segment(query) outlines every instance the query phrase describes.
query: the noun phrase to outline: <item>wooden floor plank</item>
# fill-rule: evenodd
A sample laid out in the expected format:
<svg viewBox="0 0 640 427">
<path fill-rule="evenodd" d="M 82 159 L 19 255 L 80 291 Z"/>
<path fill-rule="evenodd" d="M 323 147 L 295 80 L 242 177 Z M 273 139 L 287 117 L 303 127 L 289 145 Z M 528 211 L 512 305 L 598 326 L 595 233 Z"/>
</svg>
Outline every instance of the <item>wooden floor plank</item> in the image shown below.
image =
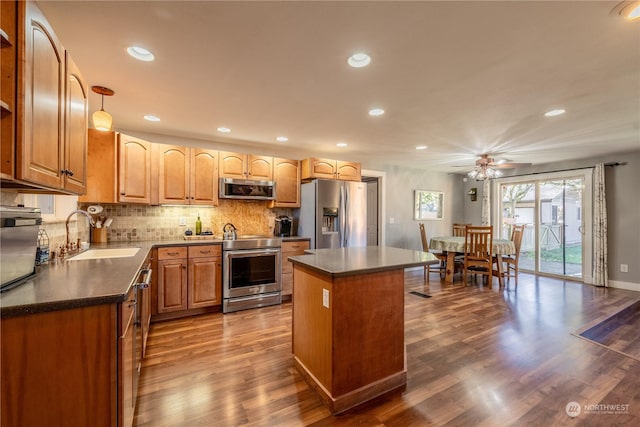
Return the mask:
<svg viewBox="0 0 640 427">
<path fill-rule="evenodd" d="M 445 285 L 433 277 L 428 287 L 424 284 L 422 270 L 415 269 L 405 273 L 405 334 L 408 374 L 406 388 L 383 396 L 338 416 L 333 416 L 294 368 L 291 350 L 291 303 L 228 314 L 214 313 L 153 324 L 142 369 L 135 421 L 136 426 L 403 426 L 454 425 L 458 426 L 537 425 L 637 425 L 640 417 L 640 362 L 575 336 L 571 333 L 600 318 L 605 318 L 640 297 L 638 293 L 624 290 L 595 288 L 580 283 L 521 274 L 518 287 L 490 288 L 480 283 Z M 628 414 L 583 414 L 572 420 L 564 411 L 570 400 L 583 405 L 606 404 L 629 404 Z M 618 332 L 616 346 L 634 342 L 629 327 Z M 432 299 L 411 295 L 410 291 L 428 293 Z"/>
</svg>

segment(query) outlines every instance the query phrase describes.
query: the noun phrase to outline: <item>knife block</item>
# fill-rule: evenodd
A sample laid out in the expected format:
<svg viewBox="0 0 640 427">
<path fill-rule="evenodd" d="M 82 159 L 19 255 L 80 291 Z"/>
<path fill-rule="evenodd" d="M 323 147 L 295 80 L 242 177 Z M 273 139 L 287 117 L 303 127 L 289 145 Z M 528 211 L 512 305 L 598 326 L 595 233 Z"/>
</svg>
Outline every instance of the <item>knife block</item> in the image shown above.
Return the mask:
<svg viewBox="0 0 640 427">
<path fill-rule="evenodd" d="M 100 228 L 92 228 L 92 242 L 97 243 L 107 243 L 107 229 L 104 227 Z"/>
</svg>

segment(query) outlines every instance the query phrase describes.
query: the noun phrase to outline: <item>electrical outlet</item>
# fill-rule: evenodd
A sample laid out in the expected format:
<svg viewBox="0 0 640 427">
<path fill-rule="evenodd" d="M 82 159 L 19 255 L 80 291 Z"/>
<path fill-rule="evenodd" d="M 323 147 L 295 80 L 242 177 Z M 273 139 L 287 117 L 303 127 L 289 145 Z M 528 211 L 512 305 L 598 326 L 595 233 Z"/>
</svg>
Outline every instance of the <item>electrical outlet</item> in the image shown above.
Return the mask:
<svg viewBox="0 0 640 427">
<path fill-rule="evenodd" d="M 323 306 L 327 308 L 329 308 L 329 290 L 325 289 L 322 290 L 323 294 Z"/>
<path fill-rule="evenodd" d="M 395 219 L 394 217 L 390 217 L 389 220 L 389 224 L 393 224 L 395 223 Z"/>
<path fill-rule="evenodd" d="M 179 226 L 186 226 L 186 218 L 184 217 L 180 217 L 179 222 Z"/>
<path fill-rule="evenodd" d="M 620 271 L 623 272 L 627 273 L 628 271 L 628 265 L 626 264 L 621 264 L 620 267 Z"/>
</svg>

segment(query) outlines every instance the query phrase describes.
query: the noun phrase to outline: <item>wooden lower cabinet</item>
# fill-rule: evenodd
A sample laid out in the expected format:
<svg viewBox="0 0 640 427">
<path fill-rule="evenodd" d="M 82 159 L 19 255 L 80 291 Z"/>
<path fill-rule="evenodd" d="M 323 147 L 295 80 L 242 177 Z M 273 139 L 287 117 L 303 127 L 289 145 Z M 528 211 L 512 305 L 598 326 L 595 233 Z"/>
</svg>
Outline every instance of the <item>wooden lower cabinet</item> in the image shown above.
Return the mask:
<svg viewBox="0 0 640 427">
<path fill-rule="evenodd" d="M 134 417 L 137 389 L 137 383 L 136 379 L 137 371 L 137 363 L 135 343 L 136 336 L 135 313 L 135 294 L 136 290 L 134 286 L 129 293 L 125 301 L 121 304 L 120 313 L 119 343 L 118 362 L 120 368 L 118 371 L 118 391 L 119 399 L 118 418 L 119 420 L 118 425 L 126 427 L 132 426 Z"/>
<path fill-rule="evenodd" d="M 188 261 L 188 301 L 187 308 L 199 308 L 222 304 L 221 288 L 222 276 L 222 266 L 221 249 L 220 245 L 211 245 L 209 246 L 190 246 L 188 249 L 189 256 Z"/>
<path fill-rule="evenodd" d="M 213 306 L 222 304 L 221 288 L 222 278 L 221 245 L 194 245 L 189 246 L 158 248 L 158 314 Z"/>
<path fill-rule="evenodd" d="M 119 426 L 130 427 L 133 421 L 137 380 L 136 333 L 133 302 L 135 289 L 133 288 L 125 301 L 118 304 L 107 304 L 2 318 L 1 323 L 1 417 L 0 424 L 4 427 L 18 427 L 67 425 L 88 426 Z"/>
<path fill-rule="evenodd" d="M 283 241 L 281 249 L 282 253 L 282 275 L 281 279 L 282 285 L 282 295 L 283 297 L 292 295 L 293 288 L 292 263 L 287 260 L 289 256 L 303 255 L 305 250 L 309 249 L 310 245 L 309 240 L 301 240 L 299 241 Z"/>
</svg>

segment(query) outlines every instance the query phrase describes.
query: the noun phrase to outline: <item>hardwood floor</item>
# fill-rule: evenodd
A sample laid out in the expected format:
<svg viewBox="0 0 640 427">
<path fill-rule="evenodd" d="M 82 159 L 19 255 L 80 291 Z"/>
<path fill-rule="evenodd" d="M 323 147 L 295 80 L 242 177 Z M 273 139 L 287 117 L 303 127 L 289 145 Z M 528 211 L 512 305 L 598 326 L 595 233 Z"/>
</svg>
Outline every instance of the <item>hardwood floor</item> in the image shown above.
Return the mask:
<svg viewBox="0 0 640 427">
<path fill-rule="evenodd" d="M 597 318 L 609 316 L 633 300 L 640 300 L 640 293 L 616 289 L 601 289 L 579 283 L 521 274 L 517 289 L 511 283 L 507 289 L 489 288 L 470 281 L 468 286 L 442 284 L 432 275 L 429 289 L 424 285 L 422 269 L 405 272 L 405 337 L 407 348 L 408 383 L 404 392 L 394 392 L 338 416 L 332 416 L 294 368 L 291 353 L 291 304 L 221 315 L 217 313 L 153 324 L 143 365 L 135 421 L 136 426 L 424 426 L 428 425 L 483 426 L 528 425 L 540 426 L 585 425 L 593 426 L 640 425 L 640 362 L 571 334 Z M 582 413 L 572 420 L 564 409 L 573 400 L 580 405 Z M 625 405 L 617 408 L 619 414 L 608 414 L 606 408 L 590 406 L 595 404 Z M 427 292 L 431 299 L 413 295 L 409 291 Z"/>
</svg>

